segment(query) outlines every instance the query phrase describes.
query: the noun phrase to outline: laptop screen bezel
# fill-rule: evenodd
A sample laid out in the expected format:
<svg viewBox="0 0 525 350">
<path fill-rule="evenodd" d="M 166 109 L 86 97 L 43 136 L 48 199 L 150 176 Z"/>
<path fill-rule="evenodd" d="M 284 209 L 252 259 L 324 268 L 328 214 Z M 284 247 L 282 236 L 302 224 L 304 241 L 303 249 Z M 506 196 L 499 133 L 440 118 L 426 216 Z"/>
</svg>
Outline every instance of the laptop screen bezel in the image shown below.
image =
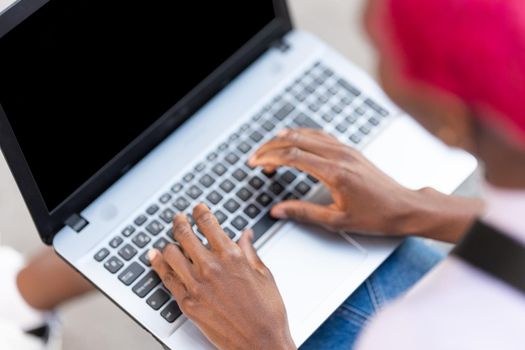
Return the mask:
<svg viewBox="0 0 525 350">
<path fill-rule="evenodd" d="M 65 226 L 65 222 L 74 214 L 78 214 L 106 190 L 148 153 L 200 108 L 261 55 L 275 42 L 281 38 L 293 28 L 287 7 L 286 0 L 273 0 L 277 17 L 260 32 L 153 124 L 57 207 L 49 211 L 2 106 L 0 104 L 0 147 L 28 208 L 41 238 L 44 243 L 51 244 L 55 234 Z M 0 38 L 14 28 L 50 0 L 20 0 L 1 13 L 0 24 Z M 72 162 L 81 160 L 70 159 Z"/>
</svg>

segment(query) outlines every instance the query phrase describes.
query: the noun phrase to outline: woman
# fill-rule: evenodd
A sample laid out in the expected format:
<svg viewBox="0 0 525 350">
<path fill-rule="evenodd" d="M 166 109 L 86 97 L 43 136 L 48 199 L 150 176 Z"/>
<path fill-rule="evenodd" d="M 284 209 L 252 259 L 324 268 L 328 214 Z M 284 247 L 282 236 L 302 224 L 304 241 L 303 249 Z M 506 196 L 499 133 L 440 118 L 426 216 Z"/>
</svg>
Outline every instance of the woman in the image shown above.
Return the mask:
<svg viewBox="0 0 525 350">
<path fill-rule="evenodd" d="M 448 145 L 463 148 L 475 154 L 486 166 L 485 200 L 486 208 L 475 228 L 491 233 L 497 242 L 506 241 L 523 257 L 525 242 L 525 117 L 520 101 L 525 97 L 525 8 L 521 0 L 372 0 L 367 11 L 366 26 L 380 53 L 379 71 L 383 88 L 395 102 L 416 118 L 422 125 Z M 352 150 L 340 144 L 328 135 L 308 130 L 287 130 L 258 150 L 251 160 L 251 165 L 264 167 L 270 171 L 280 166 L 293 166 L 316 176 L 333 192 L 334 204 L 324 207 L 302 201 L 288 201 L 277 205 L 272 211 L 275 217 L 301 220 L 339 230 L 417 235 L 454 242 L 458 242 L 481 208 L 475 202 L 447 197 L 428 189 L 413 192 L 401 187 Z M 178 301 L 182 309 L 217 347 L 224 349 L 294 349 L 287 323 L 284 305 L 270 273 L 259 259 L 250 242 L 250 233 L 246 233 L 237 246 L 228 240 L 207 208 L 201 205 L 194 210 L 194 218 L 212 246 L 211 252 L 200 246 L 184 216 L 175 217 L 174 234 L 185 250 L 187 257 L 175 246 L 168 246 L 163 253 L 152 251 L 150 255 L 154 267 Z M 358 342 L 357 349 L 491 349 L 496 348 L 523 349 L 525 336 L 521 330 L 525 321 L 525 291 L 512 284 L 512 279 L 520 276 L 521 266 L 506 265 L 514 271 L 507 280 L 491 274 L 475 265 L 461 249 L 453 256 L 448 258 L 403 298 L 382 312 L 371 322 Z M 334 327 L 338 323 L 329 321 L 305 344 L 305 348 L 346 348 L 352 344 L 357 332 L 352 323 L 345 324 L 346 330 Z M 472 247 L 480 235 L 470 231 L 467 247 Z M 485 251 L 500 256 L 499 245 Z M 497 262 L 489 258 L 484 263 L 497 269 Z"/>
</svg>

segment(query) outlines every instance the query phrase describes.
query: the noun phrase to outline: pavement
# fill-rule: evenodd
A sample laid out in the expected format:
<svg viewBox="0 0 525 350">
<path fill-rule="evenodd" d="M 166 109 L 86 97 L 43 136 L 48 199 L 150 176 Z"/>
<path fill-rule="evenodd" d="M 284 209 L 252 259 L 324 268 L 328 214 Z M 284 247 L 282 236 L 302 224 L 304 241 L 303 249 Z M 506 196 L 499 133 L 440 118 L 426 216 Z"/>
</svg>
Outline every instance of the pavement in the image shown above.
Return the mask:
<svg viewBox="0 0 525 350">
<path fill-rule="evenodd" d="M 64 350 L 118 349 L 134 350 L 161 349 L 160 345 L 147 333 L 137 325 L 126 315 L 98 292 L 65 305 L 60 311 L 65 328 Z M 374 76 L 375 54 L 362 29 L 361 16 L 365 0 L 289 0 L 293 19 L 297 28 L 314 33 L 340 52 Z M 38 250 L 43 248 L 31 219 L 14 181 L 3 159 L 0 155 L 0 244 L 12 246 L 28 256 Z M 459 193 L 476 196 L 479 192 L 479 171 L 461 187 Z M 11 3 L 11 0 L 0 0 L 0 11 Z"/>
</svg>

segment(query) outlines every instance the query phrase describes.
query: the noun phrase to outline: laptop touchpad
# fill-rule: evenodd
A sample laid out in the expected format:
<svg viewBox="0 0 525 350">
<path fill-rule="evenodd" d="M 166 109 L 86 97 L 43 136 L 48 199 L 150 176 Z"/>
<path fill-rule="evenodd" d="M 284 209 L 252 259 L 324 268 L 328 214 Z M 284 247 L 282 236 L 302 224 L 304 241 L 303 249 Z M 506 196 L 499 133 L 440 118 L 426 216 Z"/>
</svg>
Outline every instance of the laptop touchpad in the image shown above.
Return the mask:
<svg viewBox="0 0 525 350">
<path fill-rule="evenodd" d="M 272 272 L 284 299 L 291 325 L 298 325 L 307 320 L 324 301 L 329 300 L 331 295 L 345 282 L 365 259 L 366 252 L 352 243 L 340 234 L 329 232 L 320 228 L 295 224 L 288 224 L 279 231 L 260 251 L 262 259 Z"/>
</svg>

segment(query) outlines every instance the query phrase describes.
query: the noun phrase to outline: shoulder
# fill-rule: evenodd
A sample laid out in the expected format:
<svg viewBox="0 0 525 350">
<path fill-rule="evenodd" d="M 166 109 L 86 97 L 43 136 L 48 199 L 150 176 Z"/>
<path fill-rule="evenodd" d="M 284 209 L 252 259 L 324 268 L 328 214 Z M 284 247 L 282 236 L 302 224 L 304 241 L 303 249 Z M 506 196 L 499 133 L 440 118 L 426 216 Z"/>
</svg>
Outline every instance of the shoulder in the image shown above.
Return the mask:
<svg viewBox="0 0 525 350">
<path fill-rule="evenodd" d="M 525 336 L 520 329 L 525 322 L 525 296 L 457 259 L 449 257 L 403 297 L 381 311 L 364 331 L 359 343 L 359 350 L 392 348 L 415 349 L 463 349 L 467 348 L 486 349 L 498 348 L 515 349 L 522 349 L 525 342 Z"/>
</svg>

